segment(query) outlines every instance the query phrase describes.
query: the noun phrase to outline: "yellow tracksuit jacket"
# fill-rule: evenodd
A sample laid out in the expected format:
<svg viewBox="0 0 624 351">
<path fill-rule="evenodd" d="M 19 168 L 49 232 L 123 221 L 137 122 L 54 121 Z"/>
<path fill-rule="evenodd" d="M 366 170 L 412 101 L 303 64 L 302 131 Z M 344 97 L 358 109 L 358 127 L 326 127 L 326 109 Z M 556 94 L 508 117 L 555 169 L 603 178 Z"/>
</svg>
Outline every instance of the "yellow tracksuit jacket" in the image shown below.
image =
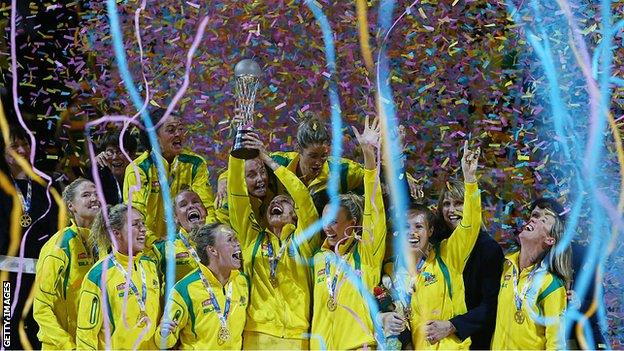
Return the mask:
<svg viewBox="0 0 624 351">
<path fill-rule="evenodd" d="M 533 292 L 529 292 L 522 305 L 522 310 L 525 318 L 523 324 L 518 324 L 514 318 L 516 311 L 514 296 L 513 270 L 519 271 L 519 251 L 507 255 L 501 278 L 501 285 L 499 294 L 496 321 L 496 327 L 492 341 L 492 349 L 544 349 L 555 350 L 564 348 L 563 339 L 560 335 L 560 324 L 561 318 L 566 308 L 566 291 L 564 282 L 544 269 L 534 275 L 533 283 L 539 283 L 539 289 Z M 535 266 L 530 266 L 521 271 L 518 284 L 518 291 L 522 292 L 524 287 L 527 283 L 528 276 Z M 548 317 L 544 320 L 535 319 L 531 316 Z"/>
<path fill-rule="evenodd" d="M 437 350 L 468 349 L 471 342 L 470 337 L 461 342 L 454 333 L 431 346 L 426 340 L 425 325 L 428 320 L 449 320 L 456 316 L 467 312 L 463 276 L 463 270 L 476 242 L 482 221 L 481 212 L 481 198 L 477 183 L 464 183 L 465 189 L 462 220 L 449 238 L 442 241 L 439 246 L 431 250 L 414 284 L 411 301 L 411 307 L 412 313 L 410 321 L 413 345 L 417 349 L 433 349 Z"/>
<path fill-rule="evenodd" d="M 173 243 L 175 259 L 175 282 L 179 281 L 196 268 L 197 268 L 198 264 L 187 249 L 180 237 L 180 233 L 185 236 L 190 244 L 194 245 L 188 234 L 184 228 L 180 228 Z M 166 273 L 168 256 L 166 251 L 167 243 L 165 240 L 161 240 L 154 243 L 152 251 L 158 264 L 163 283 Z"/>
<path fill-rule="evenodd" d="M 156 332 L 157 347 L 173 348 L 179 341 L 178 349 L 242 349 L 242 335 L 246 320 L 246 311 L 249 301 L 249 293 L 247 279 L 237 270 L 231 271 L 228 281 L 223 287 L 211 271 L 205 265 L 200 265 L 181 280 L 177 282 L 173 288 L 170 300 L 171 308 L 165 310 L 169 320 L 175 320 L 179 323 L 177 328 L 163 340 L 159 327 Z M 201 280 L 199 270 L 202 272 L 211 285 L 222 313 L 225 305 L 226 293 L 232 285 L 231 305 L 227 320 L 227 326 L 231 335 L 230 340 L 222 345 L 219 345 L 217 336 L 221 323 L 210 297 Z"/>
<path fill-rule="evenodd" d="M 302 241 L 296 251 L 289 247 L 279 262 L 276 274 L 279 284 L 275 289 L 269 281 L 270 273 L 268 246 L 269 239 L 276 255 L 281 247 L 295 241 L 299 242 L 299 236 L 307 227 L 319 218 L 307 189 L 295 174 L 283 167 L 278 168 L 275 173 L 291 195 L 295 204 L 295 211 L 298 218 L 297 227 L 291 224 L 284 227 L 280 236 L 263 229 L 258 223 L 251 207 L 244 178 L 244 161 L 230 157 L 229 162 L 228 194 L 229 202 L 235 210 L 230 212 L 230 218 L 233 228 L 238 234 L 244 257 L 244 270 L 250 278 L 251 283 L 250 304 L 245 332 L 258 332 L 282 338 L 297 339 L 306 339 L 303 333 L 308 333 L 310 325 L 310 271 L 307 262 L 312 256 L 312 252 L 319 244 L 318 234 L 306 241 Z M 289 241 L 284 240 L 294 233 Z"/>
<path fill-rule="evenodd" d="M 127 287 L 127 300 L 125 296 L 127 278 L 114 264 L 108 257 L 99 260 L 90 270 L 84 280 L 81 289 L 76 338 L 77 349 L 85 349 L 100 350 L 106 348 L 106 334 L 104 319 L 106 314 L 110 324 L 110 340 L 112 349 L 132 349 L 140 338 L 137 349 L 156 349 L 153 336 L 160 318 L 160 284 L 156 262 L 151 258 L 140 253 L 133 257 L 131 279 L 141 295 L 143 291 L 139 264 L 144 269 L 146 277 L 146 312 L 151 322 L 148 328 L 137 325 L 140 310 L 138 301 L 131 288 Z M 127 271 L 129 257 L 118 252 L 114 251 L 114 257 Z M 104 285 L 101 279 L 105 279 Z"/>
<path fill-rule="evenodd" d="M 164 238 L 166 234 L 165 213 L 163 203 L 163 197 L 156 167 L 153 157 L 160 157 L 163 162 L 170 188 L 170 196 L 172 200 L 182 188 L 187 187 L 196 192 L 199 196 L 207 210 L 206 223 L 215 222 L 214 199 L 209 180 L 209 175 L 206 161 L 200 156 L 189 151 L 184 151 L 174 159 L 171 165 L 162 157 L 146 151 L 126 167 L 123 196 L 124 202 L 128 201 L 131 187 L 139 185 L 140 189 L 132 193 L 132 206 L 142 213 L 145 217 L 146 226 L 148 230 L 147 247 L 157 240 Z M 133 163 L 138 169 L 138 179 L 135 173 Z"/>
<path fill-rule="evenodd" d="M 346 193 L 350 191 L 355 191 L 362 188 L 365 171 L 361 164 L 342 157 L 339 162 L 340 172 L 340 182 L 339 193 Z M 296 174 L 300 156 L 298 152 L 275 152 L 271 154 L 272 159 L 292 172 Z M 306 184 L 311 195 L 326 189 L 328 183 L 330 171 L 328 160 L 324 164 L 320 174 L 308 184 Z M 284 194 L 283 188 L 278 185 L 278 194 Z"/>
<path fill-rule="evenodd" d="M 340 169 L 340 180 L 339 193 L 346 193 L 350 191 L 363 192 L 362 188 L 364 173 L 364 169 L 359 163 L 343 158 L 339 161 Z M 271 154 L 272 159 L 292 172 L 296 175 L 300 156 L 298 152 L 275 152 Z M 320 174 L 306 185 L 311 195 L 326 189 L 329 177 L 329 163 L 326 161 Z M 266 204 L 262 203 L 259 199 L 251 198 L 254 210 L 260 209 L 256 214 L 263 213 L 263 207 L 267 207 L 274 194 L 288 194 L 287 190 L 280 182 L 276 186 L 267 188 Z M 229 209 L 226 202 L 221 207 L 216 210 L 216 215 L 219 221 L 223 223 L 230 224 L 229 217 Z M 226 171 L 219 176 L 219 179 L 227 178 L 230 172 Z M 263 218 L 258 221 L 263 226 L 266 224 Z M 244 167 L 242 173 L 244 176 Z"/>
<path fill-rule="evenodd" d="M 70 226 L 52 236 L 42 248 L 36 267 L 36 275 L 37 283 L 35 289 L 33 312 L 34 317 L 40 328 L 37 336 L 42 343 L 42 349 L 75 349 L 76 321 L 78 308 L 79 292 L 83 279 L 95 261 L 90 251 L 85 248 L 84 242 L 89 234 L 89 229 L 77 227 L 73 221 Z"/>
<path fill-rule="evenodd" d="M 314 304 L 312 330 L 311 349 L 319 349 L 323 346 L 320 341 L 324 342 L 326 349 L 353 349 L 363 347 L 363 345 L 376 345 L 372 320 L 369 311 L 368 305 L 355 284 L 347 280 L 343 270 L 338 276 L 336 294 L 337 309 L 333 312 L 328 309 L 327 304 L 330 297 L 326 283 L 326 279 L 332 280 L 338 266 L 335 262 L 339 259 L 326 241 L 318 253 L 314 254 Z M 381 267 L 385 251 L 386 221 L 381 189 L 377 175 L 376 170 L 365 170 L 364 181 L 365 197 L 365 204 L 363 220 L 362 241 L 356 243 L 351 246 L 353 238 L 339 247 L 339 252 L 342 257 L 350 246 L 351 248 L 345 258 L 351 268 L 361 272 L 362 283 L 367 290 L 372 293 L 374 287 L 379 283 L 381 275 Z M 325 270 L 326 256 L 331 257 L 330 277 L 326 276 Z"/>
</svg>

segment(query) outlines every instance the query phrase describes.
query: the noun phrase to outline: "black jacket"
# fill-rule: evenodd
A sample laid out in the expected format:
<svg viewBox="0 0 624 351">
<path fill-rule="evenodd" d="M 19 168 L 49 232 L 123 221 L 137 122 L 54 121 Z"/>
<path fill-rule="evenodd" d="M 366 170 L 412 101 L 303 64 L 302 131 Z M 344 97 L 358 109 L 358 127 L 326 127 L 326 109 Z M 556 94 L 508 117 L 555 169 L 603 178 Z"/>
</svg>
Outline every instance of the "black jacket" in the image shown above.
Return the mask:
<svg viewBox="0 0 624 351">
<path fill-rule="evenodd" d="M 485 231 L 481 231 L 463 273 L 466 304 L 468 312 L 455 317 L 450 320 L 456 329 L 456 335 L 462 340 L 471 337 L 471 349 L 475 350 L 482 349 L 489 349 L 495 325 L 497 303 L 504 258 L 503 251 L 497 242 Z"/>
</svg>

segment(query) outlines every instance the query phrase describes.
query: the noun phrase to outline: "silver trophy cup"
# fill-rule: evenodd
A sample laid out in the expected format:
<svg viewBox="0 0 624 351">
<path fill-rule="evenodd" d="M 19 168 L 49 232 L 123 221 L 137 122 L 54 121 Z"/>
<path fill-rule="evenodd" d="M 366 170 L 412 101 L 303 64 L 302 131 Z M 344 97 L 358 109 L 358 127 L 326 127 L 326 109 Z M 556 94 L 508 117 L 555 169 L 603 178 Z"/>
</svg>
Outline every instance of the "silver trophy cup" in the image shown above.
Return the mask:
<svg viewBox="0 0 624 351">
<path fill-rule="evenodd" d="M 235 85 L 236 107 L 242 118 L 242 120 L 237 127 L 236 134 L 233 147 L 230 154 L 234 157 L 241 159 L 252 159 L 258 156 L 259 152 L 257 149 L 250 149 L 243 147 L 243 135 L 253 131 L 253 118 L 255 99 L 260 77 L 262 73 L 258 64 L 254 61 L 250 59 L 245 59 L 236 64 L 234 71 L 235 75 Z"/>
</svg>

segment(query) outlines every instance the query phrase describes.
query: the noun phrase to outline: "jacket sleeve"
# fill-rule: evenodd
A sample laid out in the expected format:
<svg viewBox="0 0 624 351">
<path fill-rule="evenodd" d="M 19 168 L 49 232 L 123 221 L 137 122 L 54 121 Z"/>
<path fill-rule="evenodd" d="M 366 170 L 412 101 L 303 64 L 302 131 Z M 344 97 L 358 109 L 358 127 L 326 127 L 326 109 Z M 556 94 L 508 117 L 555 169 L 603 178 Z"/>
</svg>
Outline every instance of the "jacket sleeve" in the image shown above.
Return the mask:
<svg viewBox="0 0 624 351">
<path fill-rule="evenodd" d="M 448 239 L 442 242 L 441 247 L 441 254 L 445 263 L 453 267 L 459 272 L 463 272 L 467 261 L 473 249 L 476 242 L 482 221 L 481 212 L 481 198 L 477 183 L 464 183 L 464 195 L 462 219 Z"/>
<path fill-rule="evenodd" d="M 77 318 L 76 343 L 77 349 L 84 350 L 98 350 L 99 336 L 103 323 L 103 310 L 101 294 L 101 290 L 99 286 L 86 277 L 82 284 L 79 301 L 79 312 Z M 114 321 L 109 322 L 114 323 Z"/>
<path fill-rule="evenodd" d="M 131 162 L 126 168 L 123 187 L 123 199 L 126 204 L 129 198 L 130 192 L 132 189 L 132 206 L 145 216 L 147 215 L 147 203 L 149 192 L 147 185 L 147 176 L 142 169 L 133 165 Z M 138 186 L 138 190 L 132 188 Z M 135 174 L 135 166 L 137 171 Z"/>
<path fill-rule="evenodd" d="M 295 240 L 298 240 L 299 235 L 303 233 L 310 225 L 317 221 L 319 217 L 308 188 L 304 185 L 298 177 L 284 166 L 280 166 L 274 173 L 285 187 L 295 203 L 295 210 L 297 217 L 297 226 L 295 234 Z M 300 244 L 306 257 L 311 257 L 313 251 L 320 246 L 320 236 L 316 234 Z"/>
<path fill-rule="evenodd" d="M 206 219 L 206 223 L 213 223 L 217 221 L 216 214 L 215 216 L 214 198 L 209 178 L 209 174 L 207 164 L 204 160 L 199 167 L 197 173 L 193 179 L 192 189 L 198 194 L 204 205 L 206 209 L 207 213 Z"/>
<path fill-rule="evenodd" d="M 545 333 L 547 350 L 557 350 L 562 349 L 565 345 L 564 340 L 562 336 L 560 327 L 562 322 L 562 316 L 566 308 L 566 293 L 565 286 L 557 280 L 555 280 L 550 284 L 559 286 L 551 292 L 548 292 L 550 286 L 539 296 L 537 302 L 543 312 L 543 315 L 546 319 Z"/>
<path fill-rule="evenodd" d="M 385 254 L 386 232 L 386 225 L 385 210 L 382 198 L 382 192 L 379 179 L 377 175 L 377 169 L 364 170 L 364 206 L 362 240 L 362 257 L 363 263 L 373 267 L 378 267 L 380 272 Z"/>
<path fill-rule="evenodd" d="M 173 320 L 177 321 L 178 325 L 176 329 L 171 332 L 164 340 L 161 335 L 161 324 L 156 328 L 155 337 L 156 345 L 160 348 L 164 348 L 166 349 L 174 347 L 178 340 L 179 339 L 180 331 L 185 328 L 191 328 L 191 325 L 187 325 L 189 320 L 189 313 L 188 309 L 192 306 L 187 306 L 178 291 L 174 289 L 171 295 L 171 299 L 165 308 L 165 312 L 169 321 Z M 163 319 L 165 318 L 163 314 Z"/>
<path fill-rule="evenodd" d="M 64 251 L 56 246 L 55 242 L 51 242 L 42 251 L 36 267 L 36 275 L 37 281 L 33 305 L 33 315 L 39 326 L 38 338 L 44 345 L 52 345 L 61 349 L 71 349 L 75 348 L 75 343 L 73 337 L 61 326 L 53 309 L 54 305 L 65 303 L 61 298 L 59 292 L 63 289 L 64 279 L 68 263 L 68 259 Z"/>
<path fill-rule="evenodd" d="M 244 176 L 244 160 L 239 159 L 229 156 L 228 177 L 228 205 L 230 209 L 229 213 L 230 219 L 230 224 L 237 234 L 239 240 L 243 249 L 253 244 L 259 232 L 262 230 L 255 219 L 247 190 L 246 183 Z"/>
<path fill-rule="evenodd" d="M 486 241 L 483 246 L 483 250 L 479 259 L 481 263 L 480 267 L 482 271 L 477 282 L 473 282 L 473 286 L 479 289 L 482 297 L 481 301 L 479 305 L 463 314 L 453 317 L 450 321 L 456 329 L 455 335 L 462 341 L 479 331 L 485 327 L 494 326 L 494 321 L 496 317 L 496 309 L 498 301 L 498 295 L 500 287 L 500 281 L 502 273 L 502 266 L 504 259 L 502 251 L 499 245 L 493 241 L 490 246 Z M 467 290 L 470 285 L 466 285 Z"/>
</svg>

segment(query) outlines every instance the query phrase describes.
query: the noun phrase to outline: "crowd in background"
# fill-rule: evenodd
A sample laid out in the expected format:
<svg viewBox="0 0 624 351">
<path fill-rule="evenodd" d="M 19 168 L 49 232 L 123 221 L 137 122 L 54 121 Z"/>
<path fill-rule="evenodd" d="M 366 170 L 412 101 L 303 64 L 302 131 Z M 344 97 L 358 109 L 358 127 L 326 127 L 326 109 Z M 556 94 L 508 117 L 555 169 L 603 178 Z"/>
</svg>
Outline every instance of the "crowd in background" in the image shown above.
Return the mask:
<svg viewBox="0 0 624 351">
<path fill-rule="evenodd" d="M 364 160 L 331 159 L 329 130 L 323 119 L 308 113 L 298 126 L 295 150 L 267 151 L 262 134 L 247 133 L 242 144 L 260 155 L 247 161 L 230 156 L 227 171 L 218 175 L 218 185 L 213 191 L 206 159 L 188 149 L 183 121 L 174 115 L 162 119 L 163 111 L 151 112 L 160 150 L 152 149 L 147 141 L 116 129 L 100 138 L 92 166 L 51 184 L 60 194 L 69 217 L 67 226 L 56 232 L 59 210 L 46 187 L 33 180 L 16 160 L 15 153 L 29 160 L 31 142 L 21 129 L 13 126 L 0 165 L 17 192 L 3 194 L 0 201 L 0 255 L 37 260 L 34 272 L 2 271 L 3 279 L 10 280 L 16 304 L 10 323 L 14 331 L 11 348 L 114 349 L 200 348 L 205 349 L 352 349 L 384 347 L 398 349 L 558 349 L 586 344 L 591 348 L 605 348 L 605 342 L 594 316 L 590 320 L 592 334 L 566 340 L 561 318 L 568 307 L 589 311 L 594 296 L 577 299 L 571 287 L 583 264 L 583 247 L 574 243 L 557 249 L 565 228 L 565 208 L 554 198 L 536 198 L 517 232 L 517 246 L 505 253 L 489 233 L 483 220 L 477 171 L 480 150 L 465 142 L 460 173 L 438 192 L 437 199 L 426 198 L 416 179 L 403 171 L 395 181 L 408 196 L 405 236 L 392 224 L 393 205 L 388 190 L 389 181 L 379 170 L 378 150 L 382 145 L 379 122 L 366 119 L 363 128 L 352 128 Z M 330 199 L 328 185 L 333 169 L 339 175 L 337 199 Z M 175 228 L 174 240 L 167 240 L 167 225 Z M 13 241 L 10 232 L 17 225 L 21 237 Z M 321 218 L 321 230 L 308 229 Z M 13 222 L 15 208 L 19 208 L 19 222 Z M 167 219 L 167 204 L 173 215 L 173 223 Z M 165 174 L 158 174 L 158 163 L 164 166 Z M 402 128 L 393 134 L 401 138 Z"/>
</svg>

